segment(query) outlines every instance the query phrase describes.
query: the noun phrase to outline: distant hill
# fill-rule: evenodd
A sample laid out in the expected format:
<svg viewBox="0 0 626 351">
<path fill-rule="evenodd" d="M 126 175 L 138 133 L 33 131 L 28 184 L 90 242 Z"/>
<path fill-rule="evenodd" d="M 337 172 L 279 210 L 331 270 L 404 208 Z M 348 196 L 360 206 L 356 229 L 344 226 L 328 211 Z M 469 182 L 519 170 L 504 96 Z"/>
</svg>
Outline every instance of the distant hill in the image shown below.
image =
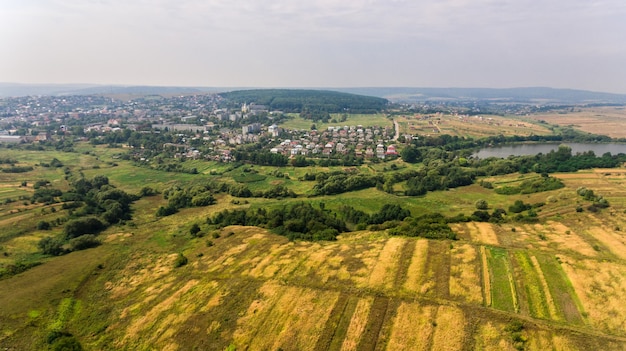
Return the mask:
<svg viewBox="0 0 626 351">
<path fill-rule="evenodd" d="M 381 88 L 371 87 L 373 88 L 343 88 L 335 90 L 352 93 L 383 97 L 395 102 L 414 102 L 440 100 L 455 100 L 459 101 L 488 100 L 516 103 L 535 103 L 539 104 L 552 103 L 574 104 L 589 103 L 597 103 L 622 104 L 626 103 L 626 94 L 617 94 L 568 89 L 558 89 L 543 87 L 511 88 L 506 89 L 484 88 L 403 88 L 399 87 Z"/>
<path fill-rule="evenodd" d="M 67 95 L 90 95 L 113 94 L 155 95 L 162 94 L 203 93 L 214 93 L 227 90 L 227 88 L 195 87 L 154 86 L 130 86 L 108 85 L 78 84 L 41 84 L 41 85 L 9 83 L 0 83 L 0 97 L 12 97 L 34 95 L 50 95 L 54 96 Z"/>
<path fill-rule="evenodd" d="M 84 95 L 107 94 L 123 94 L 146 95 L 196 93 L 217 93 L 230 91 L 233 96 L 244 96 L 243 93 L 233 94 L 238 91 L 258 92 L 269 91 L 283 95 L 290 91 L 313 92 L 313 91 L 338 92 L 382 98 L 394 102 L 404 102 L 409 103 L 429 101 L 469 101 L 488 100 L 507 103 L 558 104 L 626 104 L 626 94 L 618 94 L 569 89 L 559 89 L 543 87 L 509 88 L 505 89 L 487 88 L 430 88 L 408 87 L 383 87 L 307 89 L 263 89 L 211 87 L 142 86 L 101 85 L 89 84 L 34 84 L 0 83 L 0 97 L 10 97 L 32 95 Z M 276 103 L 280 102 L 281 97 Z"/>
<path fill-rule="evenodd" d="M 220 93 L 220 95 L 236 104 L 253 103 L 266 106 L 271 110 L 279 110 L 287 112 L 300 112 L 306 109 L 326 112 L 331 113 L 349 112 L 354 113 L 374 113 L 383 110 L 386 106 L 389 100 L 383 98 L 340 92 L 324 90 L 280 89 L 257 89 L 253 90 L 243 90 Z"/>
</svg>

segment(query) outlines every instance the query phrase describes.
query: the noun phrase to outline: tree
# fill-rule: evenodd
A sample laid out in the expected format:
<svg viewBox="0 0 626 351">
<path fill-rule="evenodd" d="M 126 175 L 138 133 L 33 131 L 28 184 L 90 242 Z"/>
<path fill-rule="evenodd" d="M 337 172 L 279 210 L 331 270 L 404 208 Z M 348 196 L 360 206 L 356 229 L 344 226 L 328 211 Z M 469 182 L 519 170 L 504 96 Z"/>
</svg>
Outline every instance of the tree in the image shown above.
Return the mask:
<svg viewBox="0 0 626 351">
<path fill-rule="evenodd" d="M 488 209 L 488 203 L 487 201 L 483 199 L 480 199 L 476 201 L 475 204 L 476 209 L 480 210 L 484 210 Z"/>
<path fill-rule="evenodd" d="M 405 162 L 410 163 L 415 163 L 420 161 L 421 159 L 421 155 L 418 149 L 414 146 L 411 145 L 406 147 L 400 152 L 401 159 L 402 158 Z"/>
</svg>

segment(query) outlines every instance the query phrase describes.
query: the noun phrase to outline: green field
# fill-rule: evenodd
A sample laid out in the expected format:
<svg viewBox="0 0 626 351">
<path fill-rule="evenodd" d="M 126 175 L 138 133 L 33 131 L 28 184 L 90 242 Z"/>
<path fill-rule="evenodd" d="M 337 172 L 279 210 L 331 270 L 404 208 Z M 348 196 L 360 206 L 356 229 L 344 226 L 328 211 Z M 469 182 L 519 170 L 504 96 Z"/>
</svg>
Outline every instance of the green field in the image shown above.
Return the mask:
<svg viewBox="0 0 626 351">
<path fill-rule="evenodd" d="M 527 350 L 560 349 L 597 349 L 620 350 L 626 347 L 626 334 L 620 326 L 626 323 L 626 310 L 619 301 L 626 290 L 626 262 L 621 254 L 621 228 L 626 227 L 620 177 L 591 172 L 558 175 L 567 184 L 565 189 L 526 195 L 502 196 L 477 184 L 415 197 L 401 196 L 402 183 L 391 194 L 372 188 L 331 196 L 312 196 L 315 182 L 297 180 L 307 172 L 340 170 L 344 167 L 312 168 L 241 166 L 193 161 L 200 174 L 170 173 L 136 166 L 115 156 L 125 150 L 79 144 L 80 153 L 7 151 L 9 156 L 36 169 L 22 174 L 1 174 L 0 200 L 32 195 L 34 180 L 46 179 L 62 190 L 70 187 L 63 168 L 87 178 L 105 174 L 114 186 L 135 194 L 146 185 L 162 191 L 176 184 L 184 186 L 207 180 L 245 184 L 253 191 L 266 191 L 281 183 L 299 196 L 286 199 L 238 198 L 224 193 L 216 194 L 216 205 L 186 208 L 171 216 L 156 217 L 156 209 L 168 203 L 162 194 L 140 198 L 132 204 L 132 220 L 113 225 L 100 234 L 101 246 L 56 257 L 43 256 L 37 244 L 42 237 L 63 235 L 63 224 L 47 230 L 35 229 L 39 221 L 53 222 L 70 214 L 58 204 L 45 205 L 24 200 L 0 204 L 0 268 L 5 270 L 20 265 L 39 264 L 0 280 L 0 345 L 15 349 L 47 349 L 51 331 L 70 332 L 85 350 L 128 349 L 212 350 L 239 349 L 303 350 L 384 349 L 515 349 L 509 326 L 515 321 L 522 323 Z M 527 203 L 546 202 L 539 210 L 539 223 L 458 223 L 458 241 L 389 236 L 385 230 L 344 232 L 336 241 L 315 242 L 292 241 L 261 228 L 233 226 L 215 230 L 205 220 L 221 210 L 238 208 L 269 209 L 304 201 L 332 212 L 345 204 L 372 214 L 386 204 L 396 204 L 410 210 L 413 216 L 436 212 L 449 216 L 473 213 L 477 199 L 487 200 L 490 210 L 509 207 L 517 199 Z M 575 212 L 576 188 L 585 185 L 609 197 L 613 207 L 601 213 Z M 388 175 L 421 165 L 408 165 L 395 160 L 398 170 L 392 170 L 389 163 L 358 166 L 360 173 Z M 515 184 L 531 175 L 513 175 L 485 178 L 495 185 Z M 55 169 L 38 165 L 57 157 L 65 166 Z M 180 253 L 189 259 L 187 265 L 176 268 L 174 263 Z M 202 234 L 193 238 L 189 231 L 196 223 Z M 482 249 L 486 251 L 486 266 L 479 257 Z M 21 179 L 27 179 L 27 187 L 20 187 Z M 595 279 L 591 273 L 597 270 L 602 275 Z M 545 201 L 551 195 L 557 202 Z"/>
<path fill-rule="evenodd" d="M 509 258 L 506 250 L 499 248 L 490 248 L 488 252 L 488 261 L 490 269 L 492 307 L 502 310 L 512 312 L 516 312 L 518 309 L 517 296 L 515 284 L 513 280 Z"/>
</svg>

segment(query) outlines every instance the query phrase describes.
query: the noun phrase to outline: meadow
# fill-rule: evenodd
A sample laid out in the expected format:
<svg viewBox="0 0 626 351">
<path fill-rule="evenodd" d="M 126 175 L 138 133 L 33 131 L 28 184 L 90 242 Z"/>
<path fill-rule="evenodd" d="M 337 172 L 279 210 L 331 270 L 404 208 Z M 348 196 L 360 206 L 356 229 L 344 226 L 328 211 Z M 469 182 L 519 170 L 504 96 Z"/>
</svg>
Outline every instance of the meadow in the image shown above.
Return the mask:
<svg viewBox="0 0 626 351">
<path fill-rule="evenodd" d="M 500 135 L 507 136 L 520 135 L 518 136 L 539 135 L 547 135 L 552 133 L 548 125 L 543 125 L 536 120 L 525 117 L 485 115 L 477 116 L 460 116 L 438 113 L 427 115 L 406 115 L 398 117 L 396 119 L 400 127 L 401 134 L 424 135 L 435 136 L 439 134 L 445 134 L 455 136 L 477 138 L 495 136 Z"/>
<path fill-rule="evenodd" d="M 586 171 L 554 175 L 566 184 L 566 188 L 528 195 L 500 195 L 477 184 L 415 197 L 386 193 L 373 188 L 332 196 L 309 197 L 314 182 L 296 180 L 311 169 L 284 167 L 289 179 L 272 176 L 274 168 L 254 166 L 256 176 L 238 179 L 258 191 L 283 183 L 301 195 L 293 199 L 240 199 L 224 194 L 218 195 L 216 205 L 183 209 L 173 216 L 155 217 L 156 208 L 167 203 L 162 195 L 144 197 L 133 204 L 133 220 L 109 228 L 99 235 L 103 245 L 57 257 L 42 257 L 36 244 L 42 237 L 62 233 L 59 225 L 45 232 L 34 227 L 39 220 L 52 221 L 66 212 L 58 205 L 24 204 L 25 200 L 4 203 L 5 199 L 31 195 L 33 182 L 44 178 L 63 190 L 69 186 L 62 169 L 39 166 L 55 157 L 74 173 L 82 172 L 87 177 L 105 174 L 115 186 L 136 194 L 144 185 L 162 190 L 176 183 L 207 179 L 236 182 L 241 170 L 214 163 L 203 163 L 198 175 L 160 172 L 114 158 L 124 150 L 84 145 L 81 154 L 52 151 L 33 153 L 3 150 L 23 164 L 35 167 L 31 172 L 16 174 L 0 173 L 0 225 L 0 263 L 3 268 L 22 262 L 40 262 L 26 271 L 0 280 L 0 345 L 16 349 L 46 349 L 46 339 L 54 331 L 70 332 L 86 350 L 116 349 L 127 350 L 249 350 L 266 349 L 279 350 L 548 350 L 623 350 L 626 346 L 626 309 L 620 300 L 626 291 L 625 199 L 626 169 Z M 507 208 L 517 200 L 545 205 L 537 209 L 538 222 L 462 223 L 451 225 L 459 240 L 433 240 L 388 235 L 385 231 L 362 230 L 341 234 L 337 241 L 321 242 L 292 241 L 258 227 L 231 226 L 216 230 L 206 225 L 206 218 L 223 209 L 272 207 L 302 201 L 334 210 L 345 204 L 370 213 L 387 203 L 401 205 L 415 215 L 438 212 L 450 215 L 473 213 L 477 199 L 487 200 L 490 209 Z M 582 185 L 607 198 L 612 207 L 596 212 L 575 210 L 587 204 L 575 192 Z M 486 179 L 496 186 L 520 182 L 533 176 L 517 174 Z M 362 171 L 384 171 L 384 165 L 363 166 Z M 194 223 L 200 227 L 201 235 L 193 237 L 188 233 Z M 175 267 L 180 253 L 189 260 L 185 266 Z"/>
<path fill-rule="evenodd" d="M 626 111 L 623 106 L 606 106 L 602 107 L 575 108 L 564 111 L 553 112 L 541 114 L 534 114 L 527 117 L 537 121 L 544 121 L 551 124 L 563 126 L 570 126 L 585 132 L 609 136 L 613 138 L 626 138 Z"/>
</svg>

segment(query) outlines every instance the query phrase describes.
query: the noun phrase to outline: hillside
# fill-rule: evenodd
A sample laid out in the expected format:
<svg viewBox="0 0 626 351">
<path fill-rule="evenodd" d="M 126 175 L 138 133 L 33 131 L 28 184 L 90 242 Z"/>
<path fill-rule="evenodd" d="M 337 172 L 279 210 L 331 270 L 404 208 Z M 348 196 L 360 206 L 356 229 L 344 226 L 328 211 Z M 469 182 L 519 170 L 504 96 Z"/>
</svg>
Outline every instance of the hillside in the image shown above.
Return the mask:
<svg viewBox="0 0 626 351">
<path fill-rule="evenodd" d="M 544 87 L 527 87 L 499 89 L 495 88 L 435 88 L 401 87 L 379 88 L 373 87 L 371 88 L 345 88 L 336 90 L 352 93 L 383 97 L 395 102 L 404 102 L 447 101 L 489 101 L 505 103 L 563 104 L 626 104 L 626 95 L 570 89 L 559 89 Z"/>
<path fill-rule="evenodd" d="M 37 259 L 41 264 L 0 280 L 0 345 L 16 349 L 44 349 L 61 341 L 79 341 L 84 349 L 244 350 L 271 349 L 296 350 L 512 350 L 516 349 L 621 350 L 626 346 L 626 310 L 620 300 L 626 290 L 626 250 L 622 228 L 626 227 L 625 169 L 603 169 L 557 174 L 566 187 L 532 194 L 504 195 L 476 184 L 445 191 L 433 191 L 423 196 L 407 197 L 370 188 L 333 195 L 276 199 L 236 197 L 225 193 L 215 193 L 215 204 L 182 209 L 172 216 L 156 217 L 156 209 L 169 203 L 162 193 L 144 196 L 132 204 L 132 219 L 109 227 L 98 235 L 103 245 L 54 257 L 41 256 L 36 244 L 41 238 L 63 232 L 62 225 L 47 230 L 34 228 L 39 220 L 52 222 L 69 214 L 61 205 L 5 200 L 35 193 L 32 185 L 20 186 L 21 180 L 49 179 L 53 187 L 67 191 L 70 186 L 63 169 L 38 166 L 55 157 L 73 174 L 109 177 L 111 186 L 135 194 L 147 185 L 163 191 L 178 186 L 201 191 L 200 185 L 208 178 L 233 184 L 248 184 L 253 191 L 266 191 L 281 184 L 303 195 L 313 193 L 315 181 L 299 181 L 311 168 L 295 168 L 253 167 L 256 173 L 222 164 L 195 162 L 200 174 L 180 174 L 139 167 L 115 156 L 124 149 L 78 144 L 76 153 L 53 151 L 2 150 L 22 166 L 33 165 L 33 170 L 18 175 L 0 172 L 0 197 L 3 201 L 0 214 L 2 255 L 0 265 Z M 345 204 L 372 214 L 384 204 L 400 204 L 416 216 L 423 213 L 472 214 L 477 199 L 486 199 L 490 210 L 509 207 L 516 200 L 545 204 L 536 210 L 538 221 L 461 222 L 450 225 L 459 240 L 437 240 L 391 235 L 380 226 L 344 233 L 334 241 L 293 241 L 258 227 L 230 226 L 216 229 L 206 221 L 222 210 L 248 209 L 260 213 L 303 202 L 333 214 Z M 612 207 L 598 211 L 576 209 L 589 204 L 576 193 L 583 185 L 604 196 Z M 364 174 L 397 174 L 413 166 L 396 161 L 357 167 Z M 483 177 L 497 189 L 542 178 L 535 174 Z M 190 235 L 194 223 L 200 228 L 199 234 Z M 181 254 L 188 259 L 186 264 L 177 263 Z"/>
<path fill-rule="evenodd" d="M 301 112 L 306 110 L 321 111 L 329 113 L 373 113 L 382 111 L 387 105 L 386 99 L 369 96 L 341 93 L 332 91 L 318 90 L 278 89 L 258 89 L 256 90 L 241 90 L 224 93 L 220 93 L 220 95 L 237 105 L 245 103 L 253 103 L 266 106 L 271 110 L 277 110 L 285 112 Z"/>
</svg>

